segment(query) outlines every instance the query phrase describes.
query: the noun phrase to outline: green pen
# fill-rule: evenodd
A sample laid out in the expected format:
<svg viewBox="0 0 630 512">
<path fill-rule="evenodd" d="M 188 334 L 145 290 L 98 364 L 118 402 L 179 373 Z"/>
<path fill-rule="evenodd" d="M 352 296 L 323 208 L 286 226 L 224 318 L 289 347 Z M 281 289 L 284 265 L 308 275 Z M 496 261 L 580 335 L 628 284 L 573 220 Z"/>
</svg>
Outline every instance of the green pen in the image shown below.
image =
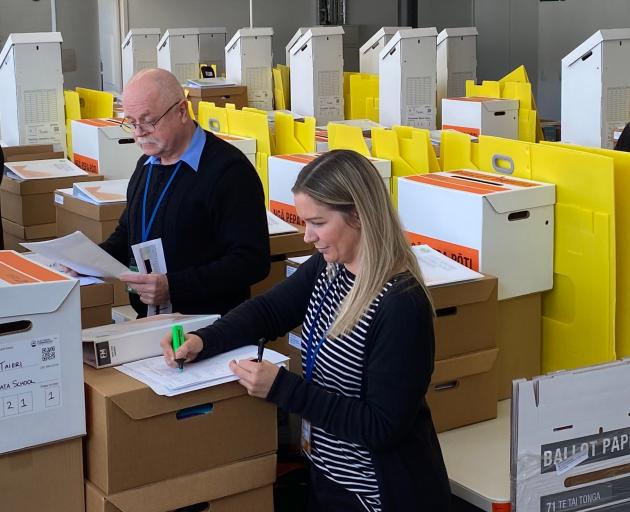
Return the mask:
<svg viewBox="0 0 630 512">
<path fill-rule="evenodd" d="M 179 348 L 184 344 L 185 340 L 184 332 L 182 324 L 174 324 L 172 327 L 172 344 L 173 352 L 176 353 Z M 179 358 L 175 359 L 178 365 L 179 371 L 182 372 L 185 359 L 183 358 Z"/>
</svg>

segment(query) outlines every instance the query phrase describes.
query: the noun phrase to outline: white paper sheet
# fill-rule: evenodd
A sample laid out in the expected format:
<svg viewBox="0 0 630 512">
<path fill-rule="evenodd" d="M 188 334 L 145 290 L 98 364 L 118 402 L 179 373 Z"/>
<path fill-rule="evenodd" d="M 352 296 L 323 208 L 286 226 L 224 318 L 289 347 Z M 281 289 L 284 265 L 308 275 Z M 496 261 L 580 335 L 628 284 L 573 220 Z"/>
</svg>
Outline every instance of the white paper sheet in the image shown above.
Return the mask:
<svg viewBox="0 0 630 512">
<path fill-rule="evenodd" d="M 167 267 L 162 242 L 160 238 L 133 245 L 132 250 L 138 270 L 141 274 L 147 274 L 152 273 L 167 274 Z M 147 316 L 152 316 L 158 314 L 163 314 L 172 313 L 172 305 L 170 301 L 160 305 L 148 305 L 147 312 Z"/>
<path fill-rule="evenodd" d="M 67 159 L 49 159 L 47 160 L 24 161 L 5 163 L 5 167 L 12 173 L 20 179 L 25 180 L 54 178 L 61 177 L 84 176 L 88 174 Z"/>
<path fill-rule="evenodd" d="M 229 362 L 233 360 L 254 359 L 257 355 L 257 346 L 251 345 L 233 350 L 199 362 L 185 365 L 183 372 L 166 366 L 163 356 L 155 357 L 129 363 L 115 367 L 121 372 L 144 383 L 150 387 L 159 395 L 173 396 L 187 392 L 205 388 L 236 380 L 238 379 L 229 368 Z M 264 359 L 280 366 L 285 366 L 289 357 L 269 349 L 264 351 Z"/>
<path fill-rule="evenodd" d="M 129 179 L 122 179 L 118 180 L 109 180 L 98 182 L 82 182 L 73 184 L 72 195 L 82 200 L 95 204 L 104 204 L 126 202 L 126 195 Z"/>
<path fill-rule="evenodd" d="M 483 275 L 460 264 L 448 257 L 426 245 L 413 246 L 412 249 L 418 260 L 426 286 L 432 286 L 478 279 L 483 277 Z"/>
<path fill-rule="evenodd" d="M 64 237 L 48 241 L 24 243 L 20 244 L 31 251 L 42 255 L 51 260 L 74 270 L 78 273 L 89 276 L 107 278 L 118 278 L 121 274 L 130 272 L 128 268 L 116 260 L 88 238 L 81 232 L 77 231 Z"/>
<path fill-rule="evenodd" d="M 298 232 L 298 229 L 294 226 L 284 221 L 275 215 L 271 212 L 267 210 L 267 219 L 269 234 L 273 235 Z"/>
</svg>

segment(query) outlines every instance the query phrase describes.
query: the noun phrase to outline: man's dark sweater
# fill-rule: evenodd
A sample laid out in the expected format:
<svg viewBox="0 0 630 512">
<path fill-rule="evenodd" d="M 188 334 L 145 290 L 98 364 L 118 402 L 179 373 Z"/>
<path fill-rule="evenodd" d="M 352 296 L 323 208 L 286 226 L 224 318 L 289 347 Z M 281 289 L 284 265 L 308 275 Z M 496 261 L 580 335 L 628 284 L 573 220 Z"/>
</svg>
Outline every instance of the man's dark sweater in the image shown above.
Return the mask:
<svg viewBox="0 0 630 512">
<path fill-rule="evenodd" d="M 270 267 L 270 252 L 263 189 L 256 171 L 244 155 L 235 147 L 207 132 L 197 173 L 184 161 L 166 193 L 157 213 L 147 240 L 161 238 L 165 255 L 170 296 L 174 311 L 189 314 L 223 314 L 248 298 L 250 286 L 266 277 Z M 149 166 L 145 164 L 147 157 L 142 156 L 130 180 L 127 192 L 127 206 L 114 233 L 100 246 L 125 265 L 129 265 L 133 256 L 131 246 L 142 241 L 142 211 L 143 197 Z M 158 198 L 175 169 L 175 165 L 154 165 L 147 198 L 146 215 L 150 217 Z M 131 303 L 140 316 L 145 316 L 147 307 L 132 293 Z"/>
</svg>

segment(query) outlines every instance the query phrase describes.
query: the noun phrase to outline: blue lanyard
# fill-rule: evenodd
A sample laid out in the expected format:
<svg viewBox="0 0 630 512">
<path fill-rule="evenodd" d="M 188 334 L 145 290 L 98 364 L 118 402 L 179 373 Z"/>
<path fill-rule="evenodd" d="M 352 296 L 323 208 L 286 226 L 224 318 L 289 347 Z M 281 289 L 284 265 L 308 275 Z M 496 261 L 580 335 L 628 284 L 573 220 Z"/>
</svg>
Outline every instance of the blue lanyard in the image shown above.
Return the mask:
<svg viewBox="0 0 630 512">
<path fill-rule="evenodd" d="M 179 161 L 161 193 L 153 209 L 148 225 L 146 223 L 146 208 L 149 185 L 152 174 L 153 164 L 149 164 L 149 168 L 145 184 L 142 209 L 142 242 L 146 242 L 147 240 L 156 216 L 156 214 L 164 198 L 166 193 L 174 179 L 181 165 L 182 161 Z"/>
<path fill-rule="evenodd" d="M 326 340 L 330 326 L 326 330 L 321 338 L 315 347 L 313 347 L 314 335 L 318 322 L 321 316 L 323 305 L 331 289 L 332 285 L 339 275 L 339 271 L 328 285 L 323 295 L 312 321 L 307 339 L 306 348 L 306 360 L 305 377 L 307 382 L 311 382 L 315 364 L 315 360 L 319 351 Z"/>
</svg>

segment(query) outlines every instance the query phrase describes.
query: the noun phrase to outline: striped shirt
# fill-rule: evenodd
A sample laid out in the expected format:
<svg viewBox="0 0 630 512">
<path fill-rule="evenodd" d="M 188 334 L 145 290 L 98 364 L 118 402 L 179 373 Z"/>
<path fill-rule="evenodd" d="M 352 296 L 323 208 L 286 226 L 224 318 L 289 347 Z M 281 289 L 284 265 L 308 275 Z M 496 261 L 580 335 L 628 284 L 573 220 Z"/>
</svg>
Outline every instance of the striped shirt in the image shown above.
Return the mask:
<svg viewBox="0 0 630 512">
<path fill-rule="evenodd" d="M 327 337 L 316 356 L 312 377 L 312 382 L 331 392 L 353 398 L 361 398 L 362 381 L 365 361 L 366 337 L 383 295 L 393 284 L 393 280 L 386 284 L 354 327 L 351 332 L 335 338 Z M 313 425 L 311 431 L 311 452 L 308 456 L 313 464 L 328 478 L 355 494 L 366 510 L 376 512 L 382 510 L 378 484 L 370 452 L 364 446 L 339 439 L 319 427 Z M 306 375 L 307 341 L 312 330 L 312 343 L 315 348 L 330 328 L 341 303 L 350 290 L 354 282 L 354 276 L 343 265 L 339 265 L 335 276 L 330 281 L 325 270 L 318 278 L 313 290 L 303 324 L 302 343 L 303 369 Z"/>
</svg>

